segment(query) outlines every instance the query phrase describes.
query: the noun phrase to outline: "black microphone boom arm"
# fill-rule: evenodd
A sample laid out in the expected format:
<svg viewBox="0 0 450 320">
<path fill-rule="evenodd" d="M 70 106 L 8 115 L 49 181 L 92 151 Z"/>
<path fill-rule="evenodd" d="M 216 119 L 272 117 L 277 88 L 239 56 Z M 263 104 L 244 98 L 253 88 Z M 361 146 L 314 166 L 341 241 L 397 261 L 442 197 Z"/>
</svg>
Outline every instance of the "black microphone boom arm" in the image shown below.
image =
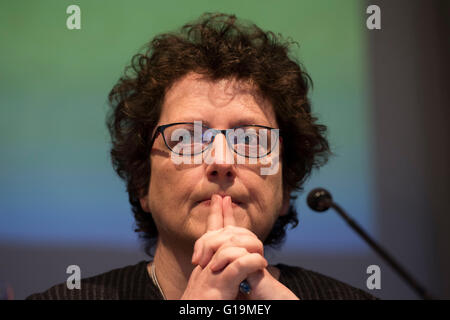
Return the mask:
<svg viewBox="0 0 450 320">
<path fill-rule="evenodd" d="M 396 262 L 392 256 L 387 253 L 387 251 L 381 248 L 354 220 L 350 218 L 340 206 L 333 202 L 331 194 L 326 190 L 322 188 L 316 188 L 309 192 L 307 199 L 307 202 L 310 208 L 315 211 L 320 212 L 326 211 L 331 207 L 349 224 L 351 228 L 355 230 L 369 245 L 373 249 L 408 283 L 420 297 L 426 300 L 431 300 L 432 298 L 427 292 L 424 287 L 419 284 L 407 271 Z"/>
</svg>

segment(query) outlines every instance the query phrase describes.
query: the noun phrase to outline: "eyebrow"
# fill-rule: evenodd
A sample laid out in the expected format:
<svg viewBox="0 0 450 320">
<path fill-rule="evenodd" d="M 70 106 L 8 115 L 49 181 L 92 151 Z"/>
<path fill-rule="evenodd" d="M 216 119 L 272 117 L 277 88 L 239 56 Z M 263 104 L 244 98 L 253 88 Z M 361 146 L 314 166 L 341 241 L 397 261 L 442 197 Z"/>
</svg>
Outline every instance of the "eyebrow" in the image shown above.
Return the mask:
<svg viewBox="0 0 450 320">
<path fill-rule="evenodd" d="M 245 125 L 258 125 L 271 126 L 271 124 L 266 120 L 259 119 L 251 117 L 252 118 L 248 118 L 238 119 L 237 120 L 230 122 L 233 124 L 232 127 L 237 127 Z"/>
<path fill-rule="evenodd" d="M 255 125 L 253 124 L 260 125 L 271 126 L 271 124 L 265 119 L 260 118 L 256 117 L 249 116 L 244 118 L 236 119 L 230 121 L 230 128 L 246 125 Z M 199 117 L 185 116 L 187 117 L 179 118 L 175 119 L 177 120 L 171 121 L 172 123 L 181 122 L 189 122 L 200 121 L 205 125 L 209 127 L 212 127 L 210 123 L 206 120 Z"/>
</svg>

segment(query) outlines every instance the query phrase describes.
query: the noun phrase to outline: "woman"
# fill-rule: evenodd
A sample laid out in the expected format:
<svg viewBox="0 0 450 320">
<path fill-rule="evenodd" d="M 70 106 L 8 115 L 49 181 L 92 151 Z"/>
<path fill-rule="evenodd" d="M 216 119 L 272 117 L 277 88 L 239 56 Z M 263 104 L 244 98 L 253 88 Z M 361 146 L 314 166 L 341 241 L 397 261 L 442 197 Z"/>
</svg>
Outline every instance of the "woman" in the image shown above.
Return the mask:
<svg viewBox="0 0 450 320">
<path fill-rule="evenodd" d="M 107 122 L 112 138 L 111 157 L 116 172 L 125 180 L 137 226 L 146 244 L 147 253 L 154 259 L 83 280 L 80 290 L 68 290 L 63 283 L 43 293 L 32 295 L 31 299 L 373 299 L 371 295 L 338 281 L 311 271 L 281 264 L 270 266 L 264 256 L 264 247 L 280 244 L 285 236 L 285 230 L 289 224 L 297 225 L 296 211 L 290 204 L 293 192 L 299 191 L 313 168 L 324 164 L 330 152 L 323 125 L 317 124 L 311 113 L 308 92 L 311 80 L 299 64 L 289 57 L 289 43 L 255 26 L 238 23 L 234 15 L 206 14 L 196 23 L 185 25 L 180 32 L 160 35 L 151 40 L 147 52 L 134 56 L 131 67 L 134 73 L 123 76 L 110 93 L 111 113 Z"/>
</svg>

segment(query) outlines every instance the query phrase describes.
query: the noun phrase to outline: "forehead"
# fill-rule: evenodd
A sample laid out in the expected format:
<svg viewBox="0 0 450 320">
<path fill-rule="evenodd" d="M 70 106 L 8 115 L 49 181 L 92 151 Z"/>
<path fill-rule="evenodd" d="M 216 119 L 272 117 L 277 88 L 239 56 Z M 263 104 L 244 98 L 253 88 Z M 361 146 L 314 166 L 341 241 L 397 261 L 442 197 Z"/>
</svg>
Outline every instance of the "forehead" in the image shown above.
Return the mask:
<svg viewBox="0 0 450 320">
<path fill-rule="evenodd" d="M 190 73 L 174 83 L 166 93 L 160 119 L 160 123 L 168 123 L 172 122 L 201 120 L 212 126 L 228 126 L 232 123 L 237 125 L 242 124 L 252 124 L 258 124 L 276 127 L 276 118 L 272 105 L 260 96 L 256 87 L 249 82 L 238 81 L 231 79 L 224 79 L 217 81 L 202 79 L 200 74 Z"/>
</svg>

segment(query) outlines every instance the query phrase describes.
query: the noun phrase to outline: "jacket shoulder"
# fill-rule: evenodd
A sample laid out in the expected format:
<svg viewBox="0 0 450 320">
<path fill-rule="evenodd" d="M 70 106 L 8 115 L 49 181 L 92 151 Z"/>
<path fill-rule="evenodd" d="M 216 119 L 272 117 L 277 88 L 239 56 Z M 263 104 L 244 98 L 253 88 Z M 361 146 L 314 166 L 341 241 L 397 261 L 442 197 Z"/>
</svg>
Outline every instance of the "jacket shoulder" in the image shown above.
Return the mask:
<svg viewBox="0 0 450 320">
<path fill-rule="evenodd" d="M 150 289 L 148 285 L 148 276 L 146 272 L 146 261 L 142 261 L 137 264 L 111 270 L 107 272 L 87 278 L 81 280 L 81 289 L 69 289 L 66 283 L 61 283 L 51 287 L 44 292 L 32 294 L 25 299 L 28 300 L 108 300 L 127 299 L 144 298 Z"/>
<path fill-rule="evenodd" d="M 333 278 L 314 271 L 308 270 L 301 267 L 285 265 L 286 264 L 278 264 L 276 265 L 280 270 L 280 281 L 292 291 L 301 299 L 308 300 L 376 300 L 378 298 L 360 289 Z"/>
</svg>

